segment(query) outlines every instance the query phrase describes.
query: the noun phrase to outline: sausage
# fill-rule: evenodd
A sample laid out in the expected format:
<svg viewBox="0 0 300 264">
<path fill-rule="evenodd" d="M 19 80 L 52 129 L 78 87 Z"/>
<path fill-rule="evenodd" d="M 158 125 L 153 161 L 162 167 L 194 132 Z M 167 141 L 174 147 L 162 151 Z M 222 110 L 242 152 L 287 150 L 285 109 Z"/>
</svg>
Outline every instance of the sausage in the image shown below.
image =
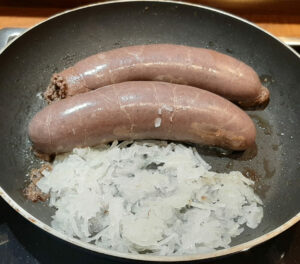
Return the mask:
<svg viewBox="0 0 300 264">
<path fill-rule="evenodd" d="M 268 103 L 269 97 L 269 90 L 262 85 L 256 72 L 250 67 L 244 63 L 232 57 L 212 50 L 178 45 L 164 44 L 158 44 L 154 45 L 146 45 L 125 47 L 97 54 L 80 61 L 72 67 L 68 68 L 61 72 L 53 75 L 51 82 L 43 96 L 49 101 L 67 97 L 93 90 L 106 85 L 128 81 L 162 81 L 193 86 L 213 92 L 222 96 L 246 108 L 258 106 L 264 106 Z"/>
<path fill-rule="evenodd" d="M 29 136 L 33 144 L 34 149 L 40 152 L 48 154 L 67 152 L 76 147 L 92 146 L 117 140 L 156 139 L 179 141 L 216 146 L 237 150 L 245 150 L 255 142 L 256 130 L 252 121 L 248 115 L 237 106 L 225 99 L 213 93 L 193 87 L 162 82 L 134 81 L 110 85 L 82 94 L 52 103 L 36 114 L 29 125 Z"/>
</svg>

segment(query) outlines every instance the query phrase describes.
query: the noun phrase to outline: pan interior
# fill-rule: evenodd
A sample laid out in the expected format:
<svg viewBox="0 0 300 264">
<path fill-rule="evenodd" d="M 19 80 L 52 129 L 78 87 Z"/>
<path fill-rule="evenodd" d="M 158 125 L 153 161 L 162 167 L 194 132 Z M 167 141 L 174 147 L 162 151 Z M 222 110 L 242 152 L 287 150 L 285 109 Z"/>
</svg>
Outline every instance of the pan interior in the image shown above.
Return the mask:
<svg viewBox="0 0 300 264">
<path fill-rule="evenodd" d="M 242 153 L 237 153 L 227 156 L 218 155 L 215 151 L 199 148 L 205 160 L 209 162 L 215 170 L 220 172 L 234 170 L 239 170 L 255 180 L 255 189 L 264 202 L 265 215 L 259 227 L 254 230 L 248 229 L 233 241 L 234 245 L 256 238 L 280 226 L 299 212 L 299 192 L 300 182 L 298 177 L 300 166 L 300 124 L 299 119 L 300 113 L 299 98 L 300 69 L 299 59 L 293 52 L 267 34 L 252 26 L 235 18 L 207 9 L 173 3 L 161 2 L 121 2 L 84 8 L 54 18 L 32 29 L 10 45 L 0 56 L 0 95 L 1 99 L 0 110 L 0 123 L 1 139 L 0 164 L 1 168 L 0 185 L 20 206 L 45 223 L 50 224 L 51 215 L 55 212 L 45 204 L 28 202 L 22 195 L 26 175 L 30 169 L 39 166 L 39 162 L 32 155 L 27 134 L 27 126 L 33 115 L 45 105 L 37 95 L 45 90 L 52 74 L 72 65 L 77 61 L 90 55 L 103 51 L 130 45 L 158 43 L 170 43 L 209 48 L 228 54 L 241 60 L 253 67 L 259 74 L 265 86 L 270 89 L 271 99 L 269 106 L 263 111 L 248 112 L 256 123 L 258 134 L 257 147 Z"/>
</svg>

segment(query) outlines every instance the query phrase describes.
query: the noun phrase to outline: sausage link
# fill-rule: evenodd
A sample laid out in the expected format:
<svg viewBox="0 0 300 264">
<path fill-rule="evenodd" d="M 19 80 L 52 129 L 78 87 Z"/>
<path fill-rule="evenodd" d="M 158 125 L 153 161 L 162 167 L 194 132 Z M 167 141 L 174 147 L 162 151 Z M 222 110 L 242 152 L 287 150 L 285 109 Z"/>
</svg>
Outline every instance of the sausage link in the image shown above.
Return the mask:
<svg viewBox="0 0 300 264">
<path fill-rule="evenodd" d="M 100 53 L 89 57 L 80 61 L 73 66 L 53 76 L 50 84 L 44 94 L 45 98 L 49 101 L 64 98 L 96 89 L 103 86 L 128 81 L 161 81 L 194 86 L 220 95 L 246 108 L 267 105 L 269 98 L 269 90 L 262 85 L 256 72 L 250 67 L 244 63 L 232 57 L 212 50 L 178 45 L 164 44 L 131 46 Z"/>
<path fill-rule="evenodd" d="M 163 82 L 135 81 L 110 85 L 85 93 L 52 103 L 36 114 L 29 125 L 29 136 L 33 144 L 34 149 L 42 153 L 49 154 L 66 152 L 71 150 L 75 147 L 93 146 L 102 143 L 107 143 L 114 140 L 147 139 L 156 139 L 180 141 L 216 146 L 236 150 L 244 150 L 251 146 L 255 141 L 256 132 L 254 124 L 247 114 L 231 102 L 213 93 L 193 87 Z"/>
</svg>

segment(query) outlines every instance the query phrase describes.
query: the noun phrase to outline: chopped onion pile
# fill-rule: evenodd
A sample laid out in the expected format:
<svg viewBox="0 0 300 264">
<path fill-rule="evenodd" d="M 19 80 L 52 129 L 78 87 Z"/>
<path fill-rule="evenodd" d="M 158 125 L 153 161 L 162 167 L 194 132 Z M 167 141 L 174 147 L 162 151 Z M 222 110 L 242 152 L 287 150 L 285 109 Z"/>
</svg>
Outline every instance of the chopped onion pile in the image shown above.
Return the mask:
<svg viewBox="0 0 300 264">
<path fill-rule="evenodd" d="M 70 236 L 75 237 L 83 241 L 93 243 L 103 248 L 111 249 L 122 252 L 162 255 L 179 255 L 211 252 L 220 249 L 229 247 L 232 238 L 242 233 L 244 224 L 253 229 L 257 227 L 263 216 L 262 202 L 250 186 L 254 183 L 237 171 L 227 174 L 210 171 L 211 167 L 202 159 L 195 149 L 178 144 L 152 141 L 154 142 L 124 142 L 118 145 L 116 141 L 110 146 L 104 146 L 93 148 L 74 149 L 72 153 L 57 156 L 54 162 L 52 171 L 43 171 L 44 177 L 36 184 L 45 193 L 50 193 L 50 206 L 57 208 L 51 224 L 54 228 Z"/>
</svg>

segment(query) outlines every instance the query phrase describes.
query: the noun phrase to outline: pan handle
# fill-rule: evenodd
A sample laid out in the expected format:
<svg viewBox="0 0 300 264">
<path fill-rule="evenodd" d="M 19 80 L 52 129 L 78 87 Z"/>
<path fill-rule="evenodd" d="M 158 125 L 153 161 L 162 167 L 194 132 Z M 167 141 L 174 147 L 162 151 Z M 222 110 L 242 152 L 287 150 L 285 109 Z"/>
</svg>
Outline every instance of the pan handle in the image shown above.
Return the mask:
<svg viewBox="0 0 300 264">
<path fill-rule="evenodd" d="M 0 30 L 0 50 L 1 50 L 11 41 L 15 38 L 19 36 L 21 34 L 27 30 L 24 28 L 4 28 Z"/>
</svg>

